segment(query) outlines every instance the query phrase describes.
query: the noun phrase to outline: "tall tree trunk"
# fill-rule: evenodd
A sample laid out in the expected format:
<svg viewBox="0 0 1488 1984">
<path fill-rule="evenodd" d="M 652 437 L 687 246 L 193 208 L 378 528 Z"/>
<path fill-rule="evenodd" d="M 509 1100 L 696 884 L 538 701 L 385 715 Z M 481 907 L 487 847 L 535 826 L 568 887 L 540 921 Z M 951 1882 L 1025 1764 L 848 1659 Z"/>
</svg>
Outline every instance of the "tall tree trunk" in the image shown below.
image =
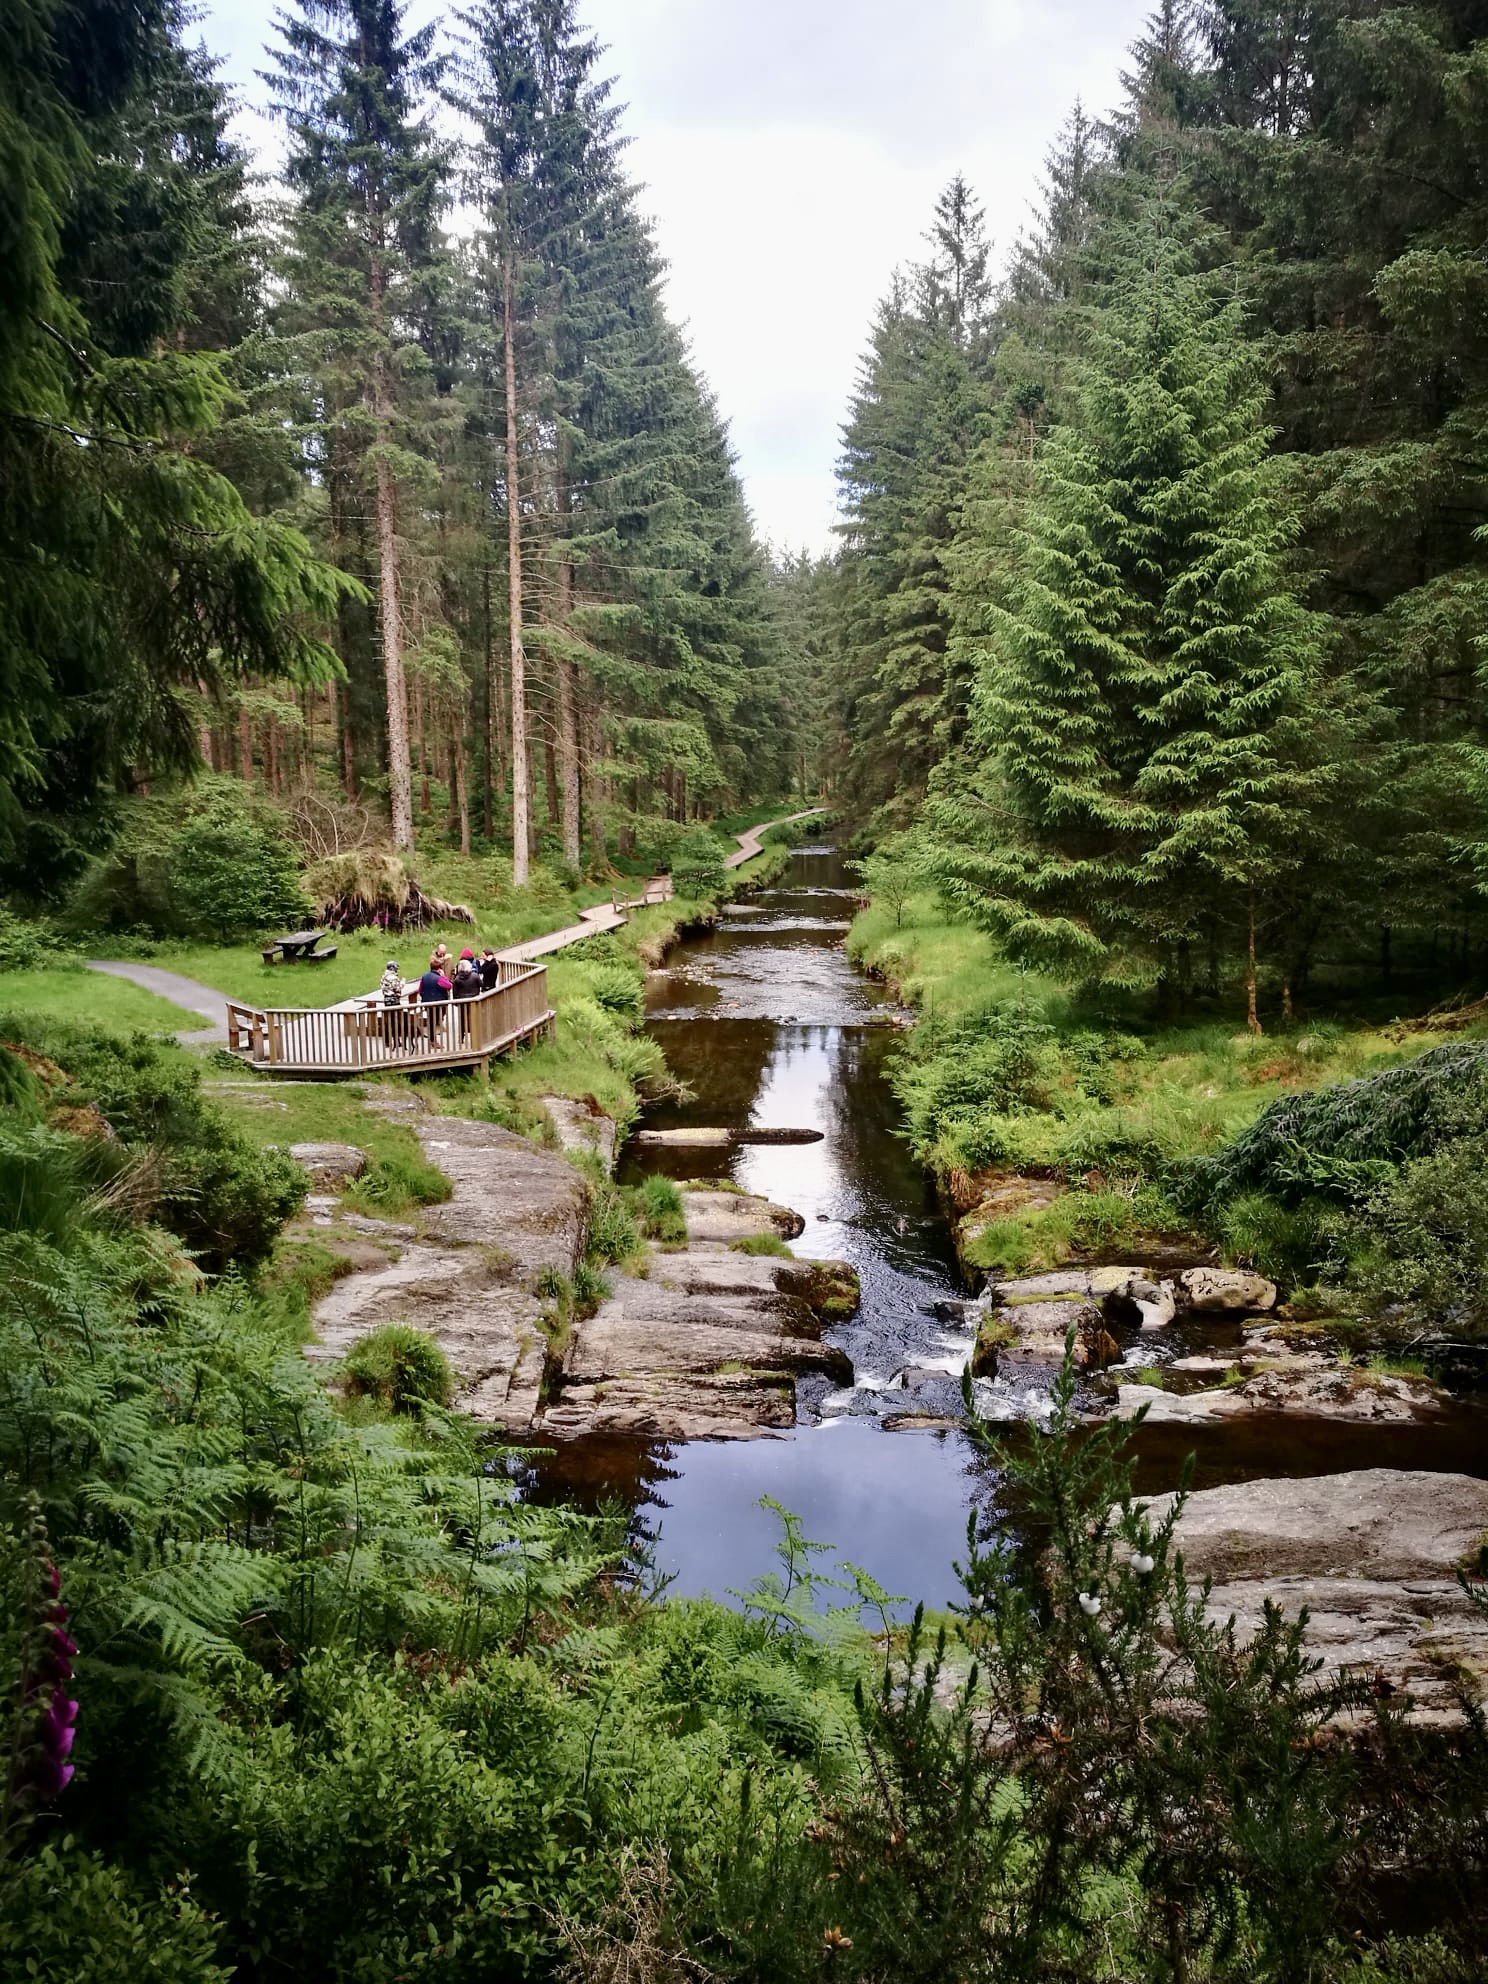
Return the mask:
<svg viewBox="0 0 1488 1984">
<path fill-rule="evenodd" d="M 253 731 L 250 716 L 246 705 L 240 705 L 238 715 L 238 748 L 240 777 L 244 783 L 252 785 L 254 776 Z"/>
<path fill-rule="evenodd" d="M 414 728 L 417 740 L 420 781 L 420 814 L 426 821 L 430 812 L 430 790 L 426 716 L 421 678 L 415 673 L 412 694 Z"/>
<path fill-rule="evenodd" d="M 1253 1035 L 1259 1035 L 1262 1031 L 1258 1016 L 1255 929 L 1255 911 L 1254 890 L 1251 889 L 1248 901 L 1247 988 L 1247 1030 Z"/>
<path fill-rule="evenodd" d="M 600 754 L 599 741 L 599 721 L 596 713 L 586 713 L 584 724 L 585 750 L 587 769 L 585 780 L 586 807 L 591 847 L 596 861 L 604 863 L 607 857 L 605 814 L 605 786 L 596 769 Z"/>
<path fill-rule="evenodd" d="M 453 775 L 457 804 L 461 855 L 467 857 L 471 856 L 471 823 L 466 762 L 465 742 L 463 737 L 456 737 L 453 744 Z"/>
<path fill-rule="evenodd" d="M 397 851 L 410 853 L 414 846 L 412 790 L 407 699 L 402 647 L 401 572 L 396 490 L 390 465 L 380 451 L 375 468 L 376 510 L 379 562 L 379 599 L 387 709 L 387 730 L 392 843 Z M 373 406 L 375 439 L 381 450 L 392 437 L 392 405 L 388 380 L 384 296 L 385 275 L 380 248 L 374 244 L 370 269 L 372 315 L 377 344 L 373 375 Z"/>
<path fill-rule="evenodd" d="M 544 773 L 546 793 L 547 818 L 549 826 L 559 824 L 561 810 L 558 786 L 556 755 L 551 733 L 546 733 L 543 740 Z"/>
<path fill-rule="evenodd" d="M 494 831 L 493 811 L 494 807 L 493 752 L 494 727 L 493 664 L 489 564 L 482 556 L 483 655 L 481 704 L 479 708 L 482 776 L 481 805 L 483 837 L 489 845 Z"/>
<path fill-rule="evenodd" d="M 514 332 L 512 248 L 508 243 L 503 256 L 503 330 L 506 427 L 506 493 L 508 541 L 508 584 L 511 708 L 513 885 L 526 886 L 530 874 L 529 801 L 525 659 L 522 637 L 522 563 L 519 498 L 517 404 Z"/>
<path fill-rule="evenodd" d="M 577 872 L 581 864 L 580 824 L 580 758 L 578 720 L 579 685 L 577 664 L 560 653 L 556 663 L 558 682 L 558 742 L 561 791 L 561 835 L 564 865 Z M 571 554 L 565 537 L 561 543 L 558 558 L 557 589 L 557 617 L 559 628 L 568 631 L 573 601 L 573 571 Z M 568 493 L 563 453 L 564 443 L 560 432 L 557 488 L 558 530 L 566 534 L 569 517 Z"/>
<path fill-rule="evenodd" d="M 277 797 L 281 788 L 278 721 L 271 709 L 266 726 L 266 764 L 268 790 Z"/>
</svg>

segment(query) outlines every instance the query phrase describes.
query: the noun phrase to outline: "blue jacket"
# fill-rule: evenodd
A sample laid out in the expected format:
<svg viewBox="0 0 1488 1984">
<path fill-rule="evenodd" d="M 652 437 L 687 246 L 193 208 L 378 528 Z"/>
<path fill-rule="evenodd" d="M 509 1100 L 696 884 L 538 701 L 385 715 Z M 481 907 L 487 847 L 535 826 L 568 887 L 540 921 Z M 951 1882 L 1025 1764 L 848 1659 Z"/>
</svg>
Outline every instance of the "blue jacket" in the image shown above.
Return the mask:
<svg viewBox="0 0 1488 1984">
<path fill-rule="evenodd" d="M 419 981 L 419 997 L 422 1004 L 448 1002 L 450 995 L 449 983 L 438 973 L 430 969 L 422 975 Z"/>
</svg>

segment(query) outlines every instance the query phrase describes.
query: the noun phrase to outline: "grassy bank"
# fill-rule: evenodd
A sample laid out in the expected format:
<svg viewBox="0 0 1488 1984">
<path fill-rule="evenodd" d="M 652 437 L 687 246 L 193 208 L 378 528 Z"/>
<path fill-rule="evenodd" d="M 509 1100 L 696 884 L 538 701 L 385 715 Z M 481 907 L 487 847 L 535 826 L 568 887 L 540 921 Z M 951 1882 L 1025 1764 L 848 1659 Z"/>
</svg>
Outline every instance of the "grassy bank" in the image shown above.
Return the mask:
<svg viewBox="0 0 1488 1984">
<path fill-rule="evenodd" d="M 987 935 L 951 918 L 931 895 L 915 895 L 899 913 L 877 904 L 856 918 L 848 942 L 856 959 L 895 984 L 920 1016 L 892 1070 L 908 1136 L 956 1214 L 958 1242 L 967 1265 L 997 1274 L 1039 1270 L 1074 1257 L 1143 1250 L 1158 1242 L 1215 1245 L 1231 1263 L 1256 1266 L 1298 1289 L 1316 1283 L 1390 1290 L 1408 1303 L 1422 1296 L 1423 1274 L 1395 1270 L 1445 1249 L 1471 1252 L 1488 1208 L 1462 1201 L 1475 1137 L 1488 1125 L 1488 1095 L 1478 1104 L 1480 1021 L 1447 1037 L 1357 1001 L 1339 1001 L 1254 1038 L 1243 1029 L 1241 1001 L 1176 1022 L 1160 1021 L 1136 998 L 1094 1007 L 1050 980 L 1013 968 Z M 1463 1322 L 1472 1287 L 1455 1303 L 1437 1264 L 1432 1271 L 1438 1320 Z M 1296 1100 L 1314 1092 L 1340 1100 L 1298 1117 Z M 1417 1078 L 1397 1074 L 1429 1055 Z M 1396 1235 L 1383 1262 L 1380 1231 Z"/>
</svg>

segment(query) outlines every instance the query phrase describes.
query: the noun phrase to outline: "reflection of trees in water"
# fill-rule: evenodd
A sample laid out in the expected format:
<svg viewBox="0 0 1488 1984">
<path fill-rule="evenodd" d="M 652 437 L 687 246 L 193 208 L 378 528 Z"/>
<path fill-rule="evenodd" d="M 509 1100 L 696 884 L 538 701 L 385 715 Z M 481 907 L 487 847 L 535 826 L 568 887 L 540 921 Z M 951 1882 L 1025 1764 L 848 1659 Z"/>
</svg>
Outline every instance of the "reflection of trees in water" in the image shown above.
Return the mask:
<svg viewBox="0 0 1488 1984">
<path fill-rule="evenodd" d="M 673 1074 L 694 1092 L 695 1100 L 688 1104 L 662 1103 L 646 1111 L 646 1127 L 663 1128 L 704 1125 L 740 1127 L 747 1123 L 760 1089 L 778 1030 L 773 1021 L 719 1019 L 691 1022 L 653 1021 L 649 1030 L 661 1046 Z"/>
</svg>

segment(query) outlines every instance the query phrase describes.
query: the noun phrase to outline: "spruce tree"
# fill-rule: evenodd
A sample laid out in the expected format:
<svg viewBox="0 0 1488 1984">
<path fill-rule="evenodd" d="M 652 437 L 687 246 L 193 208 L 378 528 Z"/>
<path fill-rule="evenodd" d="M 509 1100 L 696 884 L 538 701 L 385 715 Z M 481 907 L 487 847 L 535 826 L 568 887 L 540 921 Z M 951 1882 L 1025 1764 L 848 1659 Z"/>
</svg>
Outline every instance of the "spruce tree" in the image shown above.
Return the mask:
<svg viewBox="0 0 1488 1984">
<path fill-rule="evenodd" d="M 234 235 L 234 161 L 219 156 L 207 78 L 180 47 L 180 19 L 173 7 L 100 0 L 63 8 L 23 1 L 8 12 L 7 60 L 0 75 L 0 146 L 8 161 L 0 240 L 0 529 L 6 572 L 0 591 L 0 861 L 9 884 L 41 893 L 62 886 L 108 831 L 109 792 L 199 762 L 199 691 L 223 701 L 240 675 L 324 677 L 336 662 L 315 631 L 344 593 L 339 577 L 312 557 L 303 536 L 279 523 L 255 519 L 209 457 L 232 400 L 221 366 L 193 346 L 208 334 L 202 270 Z"/>
<path fill-rule="evenodd" d="M 857 804 L 899 819 L 919 802 L 934 768 L 960 740 L 969 686 L 950 651 L 949 550 L 957 533 L 969 459 L 989 429 L 986 386 L 990 345 L 988 253 L 979 210 L 959 175 L 947 186 L 936 206 L 929 261 L 897 277 L 876 320 L 843 437 L 839 473 L 845 557 L 856 567 L 858 583 L 845 593 L 849 675 L 847 722 L 856 741 L 852 777 Z"/>
<path fill-rule="evenodd" d="M 1123 982 L 1181 983 L 1189 945 L 1224 938 L 1249 944 L 1257 908 L 1288 864 L 1294 814 L 1320 792 L 1326 773 L 1307 759 L 1306 728 L 1317 665 L 1314 627 L 1287 587 L 1284 562 L 1294 526 L 1268 454 L 1264 388 L 1229 279 L 1204 270 L 1179 200 L 1152 190 L 1131 219 L 1107 223 L 1101 252 L 1111 275 L 1099 308 L 1090 310 L 1077 402 L 1042 446 L 1007 594 L 988 608 L 992 631 L 979 657 L 978 724 L 1001 814 L 996 845 L 960 870 L 982 919 L 1021 957 Z"/>
<path fill-rule="evenodd" d="M 413 410 L 423 372 L 415 324 L 438 248 L 437 227 L 446 162 L 422 114 L 440 74 L 431 27 L 407 35 L 397 0 L 298 0 L 297 14 L 280 13 L 270 81 L 289 132 L 288 181 L 296 202 L 287 220 L 285 328 L 301 332 L 308 364 L 319 378 L 324 416 L 314 440 L 315 467 L 334 486 L 371 484 L 380 645 L 386 702 L 387 752 L 393 845 L 403 851 L 413 846 L 412 789 L 404 660 L 408 612 L 405 541 L 407 493 L 420 481 L 422 449 Z"/>
</svg>

